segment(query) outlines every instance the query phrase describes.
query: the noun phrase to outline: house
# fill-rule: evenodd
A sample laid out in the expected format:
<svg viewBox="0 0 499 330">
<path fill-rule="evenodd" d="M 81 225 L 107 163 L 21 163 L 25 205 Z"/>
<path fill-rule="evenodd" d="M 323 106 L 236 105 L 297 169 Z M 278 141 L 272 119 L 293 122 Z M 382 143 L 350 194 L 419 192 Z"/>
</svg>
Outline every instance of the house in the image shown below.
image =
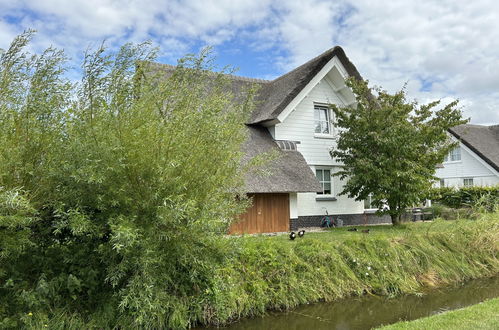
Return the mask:
<svg viewBox="0 0 499 330">
<path fill-rule="evenodd" d="M 230 228 L 230 233 L 238 233 L 275 232 L 293 230 L 301 227 L 320 226 L 324 216 L 328 214 L 341 219 L 345 225 L 390 222 L 389 216 L 377 217 L 368 202 L 360 201 L 338 195 L 342 188 L 343 181 L 331 175 L 343 165 L 330 157 L 330 150 L 334 148 L 337 142 L 337 129 L 334 125 L 334 116 L 328 105 L 348 106 L 354 104 L 355 98 L 351 90 L 345 86 L 345 79 L 351 76 L 360 78 L 360 74 L 340 47 L 334 47 L 293 70 L 271 81 L 234 76 L 230 76 L 233 90 L 236 91 L 249 84 L 259 85 L 259 92 L 256 98 L 256 106 L 247 124 L 249 137 L 244 147 L 247 160 L 261 153 L 272 151 L 279 156 L 268 164 L 268 175 L 254 172 L 245 178 L 246 191 L 253 200 L 252 206 L 241 216 L 241 220 Z M 164 71 L 173 70 L 173 66 L 162 66 Z"/>
<path fill-rule="evenodd" d="M 442 187 L 482 186 L 499 185 L 499 125 L 487 126 L 466 124 L 454 127 L 449 130 L 449 134 L 453 140 L 459 142 L 459 145 L 451 151 L 444 161 L 441 167 L 436 169 L 436 175 L 441 181 L 437 184 Z"/>
</svg>

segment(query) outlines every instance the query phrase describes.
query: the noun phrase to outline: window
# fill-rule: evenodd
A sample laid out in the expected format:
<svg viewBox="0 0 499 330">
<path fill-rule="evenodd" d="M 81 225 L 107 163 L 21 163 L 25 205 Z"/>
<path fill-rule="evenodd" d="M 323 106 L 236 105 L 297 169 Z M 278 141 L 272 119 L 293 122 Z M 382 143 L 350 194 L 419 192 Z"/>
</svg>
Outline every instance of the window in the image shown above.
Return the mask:
<svg viewBox="0 0 499 330">
<path fill-rule="evenodd" d="M 443 187 L 445 187 L 445 179 L 440 179 L 440 185 L 441 189 Z"/>
<path fill-rule="evenodd" d="M 463 181 L 463 185 L 466 187 L 472 187 L 473 185 L 473 178 L 464 178 Z"/>
<path fill-rule="evenodd" d="M 331 127 L 330 112 L 329 108 L 325 106 L 316 105 L 315 104 L 314 109 L 315 132 L 315 133 L 324 134 L 331 134 Z"/>
<path fill-rule="evenodd" d="M 322 192 L 318 192 L 317 194 L 324 195 L 331 195 L 332 193 L 332 186 L 331 173 L 330 169 L 316 169 L 316 176 L 322 187 Z"/>
<path fill-rule="evenodd" d="M 364 209 L 373 209 L 378 208 L 373 205 L 372 196 L 373 195 L 369 195 L 364 201 Z"/>
<path fill-rule="evenodd" d="M 457 147 L 450 151 L 450 153 L 444 158 L 444 162 L 455 161 L 460 161 L 461 159 L 461 154 L 460 149 L 461 148 Z"/>
</svg>

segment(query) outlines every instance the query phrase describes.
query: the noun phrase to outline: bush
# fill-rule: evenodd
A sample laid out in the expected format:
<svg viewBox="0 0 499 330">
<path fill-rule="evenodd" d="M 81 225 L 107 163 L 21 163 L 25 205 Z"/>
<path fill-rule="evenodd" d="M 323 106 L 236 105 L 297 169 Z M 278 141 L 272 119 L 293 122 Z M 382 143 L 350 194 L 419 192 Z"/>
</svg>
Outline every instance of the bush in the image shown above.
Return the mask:
<svg viewBox="0 0 499 330">
<path fill-rule="evenodd" d="M 474 209 L 467 207 L 455 208 L 451 208 L 442 204 L 434 203 L 429 209 L 432 213 L 434 218 L 441 218 L 447 220 L 471 219 L 476 219 L 480 213 L 474 211 Z"/>
<path fill-rule="evenodd" d="M 484 209 L 484 211 L 493 212 L 499 205 L 499 186 L 481 187 L 475 186 L 473 187 L 463 187 L 459 188 L 449 187 L 434 188 L 432 189 L 428 198 L 435 202 L 439 203 L 452 208 L 471 207 Z"/>
<path fill-rule="evenodd" d="M 199 293 L 209 289 L 215 267 L 224 254 L 225 244 L 218 236 L 226 232 L 231 220 L 245 207 L 245 200 L 238 199 L 245 171 L 241 166 L 241 144 L 246 138 L 245 121 L 252 106 L 252 92 L 249 87 L 245 98 L 235 101 L 227 75 L 213 73 L 209 53 L 185 57 L 170 77 L 147 66 L 156 52 L 149 44 L 125 45 L 115 54 L 102 47 L 85 55 L 82 82 L 74 85 L 65 78 L 66 63 L 64 53 L 50 48 L 40 55 L 33 55 L 25 51 L 33 32 L 28 31 L 14 40 L 9 49 L 0 52 L 0 188 L 0 253 L 2 258 L 0 268 L 0 327 L 20 327 L 28 322 L 30 313 L 46 320 L 56 317 L 52 311 L 58 310 L 63 315 L 78 315 L 87 322 L 89 315 L 98 315 L 113 324 L 124 323 L 126 327 L 183 328 L 191 324 L 184 311 L 197 312 Z"/>
</svg>

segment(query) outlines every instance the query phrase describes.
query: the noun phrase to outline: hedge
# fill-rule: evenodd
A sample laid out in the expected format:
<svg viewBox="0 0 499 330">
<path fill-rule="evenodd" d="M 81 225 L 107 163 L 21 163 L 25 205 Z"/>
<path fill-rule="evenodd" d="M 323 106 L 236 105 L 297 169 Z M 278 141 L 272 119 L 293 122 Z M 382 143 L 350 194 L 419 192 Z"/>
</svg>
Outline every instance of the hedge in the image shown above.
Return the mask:
<svg viewBox="0 0 499 330">
<path fill-rule="evenodd" d="M 492 209 L 499 204 L 499 185 L 495 186 L 485 186 L 463 187 L 458 188 L 450 187 L 433 188 L 430 192 L 429 198 L 433 201 L 447 206 L 452 208 L 469 207 L 480 204 L 489 209 Z"/>
</svg>

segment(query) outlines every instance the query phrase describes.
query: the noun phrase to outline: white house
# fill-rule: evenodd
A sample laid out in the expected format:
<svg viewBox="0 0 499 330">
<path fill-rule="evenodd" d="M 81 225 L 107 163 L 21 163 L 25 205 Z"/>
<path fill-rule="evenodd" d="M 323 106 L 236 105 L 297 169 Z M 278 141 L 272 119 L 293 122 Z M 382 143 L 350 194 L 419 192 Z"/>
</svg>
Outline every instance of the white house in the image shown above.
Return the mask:
<svg viewBox="0 0 499 330">
<path fill-rule="evenodd" d="M 499 185 L 499 125 L 488 126 L 474 125 L 467 125 L 456 126 L 448 131 L 452 139 L 459 142 L 459 146 L 452 150 L 443 162 L 442 167 L 436 170 L 436 175 L 441 181 L 437 184 L 442 187 L 483 186 Z"/>
<path fill-rule="evenodd" d="M 270 176 L 256 173 L 246 177 L 246 191 L 253 199 L 253 205 L 242 217 L 242 221 L 232 227 L 231 232 L 260 232 L 283 231 L 300 227 L 319 226 L 323 217 L 327 213 L 343 220 L 344 224 L 354 224 L 390 222 L 389 217 L 376 217 L 371 210 L 367 212 L 364 208 L 365 202 L 338 195 L 342 188 L 342 181 L 331 175 L 342 166 L 333 160 L 329 152 L 336 144 L 337 133 L 332 112 L 328 105 L 350 106 L 356 101 L 352 91 L 345 86 L 345 79 L 351 76 L 362 78 L 355 67 L 349 60 L 341 47 L 334 47 L 295 69 L 271 81 L 231 76 L 232 89 L 236 92 L 249 85 L 259 85 L 259 92 L 256 98 L 257 105 L 246 125 L 250 135 L 244 147 L 247 159 L 272 150 L 280 155 L 269 167 Z M 174 66 L 162 65 L 153 65 L 154 69 L 168 75 L 174 70 Z"/>
</svg>

